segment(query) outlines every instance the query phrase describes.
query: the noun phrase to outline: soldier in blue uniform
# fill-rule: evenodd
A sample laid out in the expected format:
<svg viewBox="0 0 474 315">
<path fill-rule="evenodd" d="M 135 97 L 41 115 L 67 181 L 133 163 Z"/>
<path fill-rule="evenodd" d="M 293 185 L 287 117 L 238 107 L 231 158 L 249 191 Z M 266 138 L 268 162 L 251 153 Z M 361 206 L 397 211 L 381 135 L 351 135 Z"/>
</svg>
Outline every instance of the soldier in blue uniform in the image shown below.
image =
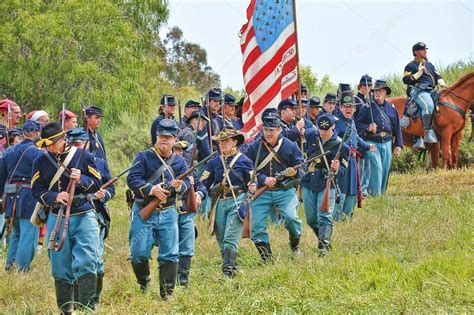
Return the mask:
<svg viewBox="0 0 474 315">
<path fill-rule="evenodd" d="M 92 155 L 74 147 L 70 147 L 66 144 L 65 135 L 58 122 L 44 124 L 41 130 L 41 138 L 35 143 L 40 147 L 46 147 L 47 151 L 35 159 L 33 165 L 32 192 L 36 200 L 44 206 L 49 213 L 46 223 L 47 229 L 47 240 L 51 237 L 56 221 L 59 208 L 64 207 L 70 197 L 74 198 L 70 210 L 69 225 L 63 247 L 60 251 L 47 249 L 51 264 L 51 270 L 55 283 L 57 303 L 63 313 L 71 312 L 73 297 L 73 284 L 76 280 L 78 284 L 78 299 L 79 305 L 91 308 L 95 307 L 94 299 L 96 294 L 99 235 L 99 230 L 95 213 L 92 205 L 87 198 L 87 194 L 94 193 L 99 189 L 101 178 Z M 76 180 L 75 195 L 71 196 L 65 190 L 70 180 Z M 59 238 L 61 237 L 64 219 L 61 219 Z M 69 168 L 69 174 L 63 171 L 64 166 Z"/>
<path fill-rule="evenodd" d="M 92 105 L 85 109 L 85 113 L 87 117 L 88 130 L 88 134 L 90 143 L 90 147 L 89 149 L 93 156 L 99 158 L 107 160 L 106 152 L 104 143 L 102 138 L 98 130 L 100 126 L 103 115 L 102 109 L 96 106 Z"/>
<path fill-rule="evenodd" d="M 237 253 L 243 225 L 243 218 L 240 217 L 238 212 L 240 204 L 244 202 L 246 197 L 247 185 L 250 180 L 250 174 L 253 169 L 253 164 L 251 160 L 237 149 L 237 146 L 243 143 L 244 139 L 243 135 L 233 128 L 227 128 L 219 132 L 213 139 L 219 143 L 220 155 L 212 159 L 208 162 L 206 170 L 201 177 L 201 179 L 206 187 L 212 200 L 209 224 L 210 232 L 215 234 L 218 245 L 223 259 L 222 270 L 225 277 L 230 278 L 234 277 L 236 272 L 236 263 Z"/>
<path fill-rule="evenodd" d="M 104 241 L 107 237 L 109 233 L 110 223 L 110 214 L 106 203 L 115 196 L 115 189 L 114 185 L 110 185 L 108 188 L 104 189 L 101 188 L 93 194 L 88 194 L 88 198 L 94 207 L 96 212 L 100 230 L 99 241 L 99 251 L 97 273 L 97 282 L 96 295 L 94 301 L 98 309 L 98 307 L 103 286 L 104 270 Z M 87 150 L 86 145 L 88 138 L 86 131 L 82 127 L 70 129 L 67 133 L 67 140 L 70 145 L 78 148 Z M 101 176 L 101 186 L 112 179 L 107 162 L 108 161 L 95 157 L 94 161 Z"/>
<path fill-rule="evenodd" d="M 434 67 L 427 59 L 427 49 L 426 44 L 418 41 L 412 48 L 414 59 L 410 63 L 406 65 L 404 72 L 403 81 L 407 86 L 407 95 L 416 102 L 421 111 L 423 127 L 424 127 L 424 135 L 423 139 L 419 138 L 413 147 L 423 148 L 422 140 L 425 143 L 437 143 L 438 141 L 435 133 L 432 128 L 433 118 L 433 113 L 435 105 L 431 96 L 431 93 L 438 84 L 442 88 L 447 88 L 446 84 Z"/>
<path fill-rule="evenodd" d="M 283 136 L 279 119 L 275 117 L 270 116 L 263 120 L 263 137 L 255 141 L 247 147 L 246 155 L 257 164 L 257 187 L 268 186 L 268 189 L 252 202 L 252 240 L 256 246 L 261 257 L 264 262 L 272 261 L 272 252 L 267 227 L 266 218 L 273 213 L 275 207 L 280 210 L 280 214 L 284 221 L 285 227 L 289 233 L 290 247 L 297 256 L 300 252 L 300 238 L 302 230 L 302 223 L 297 213 L 298 201 L 296 190 L 297 183 L 300 173 L 292 167 L 303 162 L 303 154 L 296 143 Z M 283 180 L 278 180 L 275 177 L 278 172 L 283 174 Z M 261 150 L 257 160 L 257 153 L 260 147 Z"/>
<path fill-rule="evenodd" d="M 289 99 L 284 99 L 279 103 L 278 108 L 278 112 L 280 116 L 281 130 L 281 135 L 287 138 L 292 141 L 300 141 L 301 137 L 300 129 L 304 128 L 305 123 L 303 119 L 301 119 L 296 122 L 296 118 L 297 110 L 296 112 L 297 104 L 293 100 Z"/>
<path fill-rule="evenodd" d="M 223 113 L 222 113 L 216 117 L 216 121 L 218 126 L 220 130 L 223 130 L 224 126 L 223 120 L 225 123 L 225 127 L 230 127 L 234 128 L 238 130 L 239 129 L 239 125 L 236 118 L 235 117 L 236 106 L 237 106 L 235 97 L 229 94 L 225 94 L 224 97 Z"/>
<path fill-rule="evenodd" d="M 324 108 L 323 107 L 320 100 L 318 96 L 314 96 L 309 99 L 309 106 L 308 110 L 306 114 L 306 118 L 311 122 L 313 126 L 317 128 L 317 117 L 319 113 L 319 111 Z"/>
<path fill-rule="evenodd" d="M 237 122 L 237 128 L 235 129 L 239 130 L 242 129 L 244 124 L 243 125 L 242 113 L 244 101 L 244 97 L 242 97 L 237 103 L 235 114 Z"/>
<path fill-rule="evenodd" d="M 184 157 L 190 166 L 194 165 L 194 161 L 190 161 L 192 152 L 195 146 L 197 146 L 195 155 L 194 160 L 197 160 L 199 162 L 211 154 L 209 143 L 207 140 L 207 123 L 209 123 L 209 118 L 199 111 L 194 111 L 186 121 L 187 126 L 178 133 L 178 140 L 185 141 L 189 144 L 184 151 Z M 204 169 L 197 175 L 200 176 Z"/>
<path fill-rule="evenodd" d="M 176 103 L 174 95 L 164 94 L 161 99 L 160 102 L 160 106 L 162 106 L 162 110 L 159 114 L 154 120 L 151 126 L 151 141 L 152 145 L 155 145 L 157 137 L 156 133 L 159 123 L 162 119 L 170 119 L 175 120 L 174 115 L 174 114 Z"/>
<path fill-rule="evenodd" d="M 148 288 L 150 279 L 149 261 L 154 244 L 158 245 L 158 253 L 160 288 L 160 296 L 164 299 L 168 299 L 173 293 L 177 275 L 179 247 L 178 214 L 176 207 L 176 203 L 183 195 L 187 194 L 190 183 L 189 178 L 181 180 L 175 179 L 186 171 L 188 167 L 184 158 L 175 154 L 173 149 L 178 131 L 177 123 L 173 120 L 163 119 L 158 123 L 157 134 L 157 140 L 153 148 L 138 153 L 134 161 L 135 166 L 130 170 L 127 179 L 128 187 L 136 194 L 132 209 L 132 219 L 129 236 L 131 254 L 130 258 L 133 270 L 142 291 Z M 155 197 L 161 201 L 158 208 L 151 215 L 148 220 L 144 221 L 139 214 L 142 208 L 150 202 Z M 170 191 L 164 186 L 171 186 Z"/>
<path fill-rule="evenodd" d="M 194 100 L 188 100 L 185 104 L 184 117 L 181 118 L 180 124 L 180 128 L 182 129 L 188 127 L 190 127 L 189 126 L 188 122 L 191 115 L 193 113 L 199 110 L 201 106 L 200 103 Z"/>
<path fill-rule="evenodd" d="M 330 192 L 329 209 L 325 212 L 321 210 L 326 185 L 327 177 L 330 173 L 335 174 L 344 174 L 348 163 L 349 148 L 342 141 L 334 131 L 335 127 L 335 117 L 331 114 L 326 113 L 318 115 L 317 121 L 319 130 L 319 135 L 312 135 L 307 137 L 308 145 L 308 158 L 319 155 L 325 152 L 329 152 L 328 154 L 308 165 L 307 173 L 303 177 L 300 182 L 303 190 L 302 196 L 305 214 L 307 223 L 315 233 L 318 240 L 318 247 L 320 256 L 324 256 L 331 247 L 331 243 L 333 228 L 333 222 L 332 211 L 334 210 L 337 186 L 337 177 L 332 176 Z M 335 159 L 338 150 L 341 145 L 340 158 Z"/>
<path fill-rule="evenodd" d="M 371 101 L 372 101 L 371 90 L 373 84 L 372 79 L 368 74 L 364 74 L 361 78 L 359 82 L 357 95 L 354 97 L 356 106 L 355 112 L 353 116 L 353 120 L 355 121 L 361 108 L 366 107 L 370 107 Z M 365 154 L 363 154 L 359 161 L 360 172 L 361 178 L 361 185 L 362 193 L 364 197 L 368 195 L 368 186 L 370 175 L 370 165 L 368 160 Z M 364 131 L 358 131 L 361 137 L 364 141 Z"/>
<path fill-rule="evenodd" d="M 340 202 L 336 204 L 333 213 L 333 217 L 336 221 L 340 221 L 345 217 L 351 217 L 356 204 L 360 187 L 360 174 L 358 165 L 360 156 L 364 153 L 369 150 L 375 151 L 375 145 L 368 143 L 359 137 L 353 117 L 355 110 L 355 104 L 352 91 L 342 92 L 341 98 L 339 119 L 336 123 L 336 127 L 335 131 L 342 139 L 348 126 L 350 129 L 350 134 L 345 142 L 350 147 L 350 153 L 348 161 L 347 171 L 339 173 L 338 181 L 341 192 L 340 198 Z"/>
<path fill-rule="evenodd" d="M 337 111 L 336 109 L 337 101 L 338 101 L 337 98 L 336 94 L 332 93 L 327 93 L 324 98 L 323 103 L 323 108 L 321 111 L 321 113 L 329 113 L 335 115 L 336 115 Z"/>
<path fill-rule="evenodd" d="M 217 151 L 217 144 L 212 141 L 212 137 L 218 134 L 220 130 L 219 125 L 218 127 L 217 120 L 218 112 L 221 107 L 221 103 L 223 100 L 222 91 L 218 88 L 211 88 L 206 95 L 206 103 L 200 110 L 202 115 L 209 118 L 210 122 L 207 126 L 206 140 L 210 143 L 211 151 Z"/>
<path fill-rule="evenodd" d="M 36 202 L 31 191 L 31 181 L 32 175 L 31 166 L 36 157 L 43 153 L 34 144 L 33 139 L 39 136 L 41 127 L 38 123 L 31 121 L 26 121 L 22 128 L 24 137 L 23 141 L 16 145 L 8 148 L 4 156 L 0 161 L 0 196 L 5 193 L 6 212 L 5 216 L 7 220 L 8 234 L 10 234 L 8 251 L 5 270 L 11 270 L 15 263 L 18 267 L 18 271 L 29 271 L 31 263 L 35 255 L 39 233 L 39 229 L 29 222 Z"/>
<path fill-rule="evenodd" d="M 179 214 L 178 224 L 179 234 L 179 260 L 177 274 L 177 283 L 182 286 L 187 286 L 189 282 L 189 276 L 191 265 L 191 260 L 195 253 L 195 240 L 197 236 L 197 230 L 194 223 L 195 214 L 188 212 L 187 203 L 189 194 L 185 196 L 183 195 L 177 206 Z M 204 185 L 197 176 L 193 175 L 190 179 L 190 183 L 194 186 L 194 192 L 197 206 L 199 206 L 203 200 L 207 197 L 207 191 Z M 182 156 L 189 144 L 185 141 L 177 141 L 174 146 L 175 153 L 179 156 Z M 187 160 L 189 166 L 190 165 L 189 160 Z"/>
<path fill-rule="evenodd" d="M 375 152 L 367 152 L 367 156 L 370 166 L 370 176 L 368 194 L 377 196 L 385 193 L 388 184 L 388 180 L 392 159 L 392 138 L 394 137 L 394 144 L 395 148 L 393 153 L 396 157 L 400 155 L 403 145 L 401 131 L 399 122 L 398 113 L 394 105 L 390 103 L 386 100 L 386 96 L 390 95 L 391 91 L 385 80 L 377 80 L 373 88 L 375 98 L 370 107 L 362 107 L 356 121 L 357 129 L 361 132 L 365 132 L 365 138 L 369 144 L 374 144 L 377 149 Z"/>
</svg>

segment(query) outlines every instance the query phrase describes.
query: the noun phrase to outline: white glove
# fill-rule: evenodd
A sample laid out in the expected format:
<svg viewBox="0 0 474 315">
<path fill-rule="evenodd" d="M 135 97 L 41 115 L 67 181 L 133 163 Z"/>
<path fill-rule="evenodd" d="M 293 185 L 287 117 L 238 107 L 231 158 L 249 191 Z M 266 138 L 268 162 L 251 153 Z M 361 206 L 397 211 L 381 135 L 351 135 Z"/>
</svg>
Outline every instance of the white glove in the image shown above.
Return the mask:
<svg viewBox="0 0 474 315">
<path fill-rule="evenodd" d="M 447 86 L 444 80 L 443 79 L 439 79 L 437 82 L 441 89 L 446 89 L 447 87 Z"/>
<path fill-rule="evenodd" d="M 420 62 L 419 67 L 417 72 L 413 74 L 413 78 L 414 76 L 415 80 L 417 80 L 423 75 L 423 71 L 427 68 L 421 63 Z"/>
</svg>

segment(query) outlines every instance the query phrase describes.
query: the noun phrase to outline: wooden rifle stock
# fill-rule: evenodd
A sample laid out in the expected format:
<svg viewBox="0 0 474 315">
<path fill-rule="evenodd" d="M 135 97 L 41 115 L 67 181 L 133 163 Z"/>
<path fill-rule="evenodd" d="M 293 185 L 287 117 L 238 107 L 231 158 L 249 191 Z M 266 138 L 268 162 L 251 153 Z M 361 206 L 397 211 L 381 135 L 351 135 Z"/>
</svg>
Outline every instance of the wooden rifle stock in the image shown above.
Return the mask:
<svg viewBox="0 0 474 315">
<path fill-rule="evenodd" d="M 154 210 L 157 208 L 161 201 L 157 198 L 153 196 L 153 199 L 144 207 L 140 210 L 139 214 L 141 218 L 145 221 L 147 221 L 150 217 Z M 184 173 L 180 175 L 175 179 L 180 180 L 182 180 L 189 176 L 197 167 L 205 163 L 213 157 L 218 152 L 215 152 L 194 166 Z M 167 190 L 171 189 L 170 188 L 170 184 L 169 183 L 163 187 Z"/>
<path fill-rule="evenodd" d="M 187 198 L 186 209 L 187 212 L 190 213 L 197 213 L 197 203 L 195 193 L 194 184 L 194 180 L 192 180 L 191 183 Z"/>
<path fill-rule="evenodd" d="M 331 185 L 331 175 L 329 175 L 326 181 L 326 185 L 324 193 L 323 198 L 320 209 L 321 212 L 327 213 L 329 210 L 330 193 Z"/>
</svg>

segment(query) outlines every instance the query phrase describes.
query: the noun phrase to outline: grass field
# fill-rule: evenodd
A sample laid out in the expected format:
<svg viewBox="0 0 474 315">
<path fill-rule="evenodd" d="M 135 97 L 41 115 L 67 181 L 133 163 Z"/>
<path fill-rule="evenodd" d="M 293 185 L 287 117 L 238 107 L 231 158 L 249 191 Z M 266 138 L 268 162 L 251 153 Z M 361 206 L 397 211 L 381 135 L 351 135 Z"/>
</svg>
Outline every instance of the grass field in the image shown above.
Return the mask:
<svg viewBox="0 0 474 315">
<path fill-rule="evenodd" d="M 156 258 L 152 263 L 152 291 L 146 294 L 140 293 L 128 260 L 129 250 L 127 245 L 129 220 L 122 193 L 110 204 L 113 211 L 113 224 L 110 238 L 106 242 L 112 249 L 106 248 L 106 275 L 100 313 L 214 313 L 218 312 L 247 313 L 285 313 L 320 312 L 328 313 L 359 312 L 428 313 L 439 312 L 474 313 L 474 257 L 473 253 L 474 209 L 474 169 L 432 173 L 419 172 L 409 175 L 392 174 L 387 197 L 364 200 L 364 208 L 356 210 L 353 220 L 337 224 L 335 228 L 333 250 L 327 257 L 317 258 L 315 235 L 305 225 L 302 240 L 302 255 L 295 259 L 290 252 L 286 230 L 272 226 L 270 233 L 276 260 L 275 265 L 262 265 L 253 244 L 248 240 L 242 240 L 238 261 L 241 267 L 239 275 L 234 280 L 224 280 L 220 270 L 221 261 L 215 239 L 205 233 L 205 223 L 198 218 L 197 225 L 200 232 L 191 274 L 191 285 L 186 289 L 178 288 L 170 302 L 162 302 L 159 297 L 157 265 Z M 0 272 L 0 313 L 57 313 L 53 284 L 46 252 L 42 251 L 35 259 L 32 272 L 26 274 Z M 4 266 L 6 253 L 0 253 L 0 263 Z"/>
</svg>

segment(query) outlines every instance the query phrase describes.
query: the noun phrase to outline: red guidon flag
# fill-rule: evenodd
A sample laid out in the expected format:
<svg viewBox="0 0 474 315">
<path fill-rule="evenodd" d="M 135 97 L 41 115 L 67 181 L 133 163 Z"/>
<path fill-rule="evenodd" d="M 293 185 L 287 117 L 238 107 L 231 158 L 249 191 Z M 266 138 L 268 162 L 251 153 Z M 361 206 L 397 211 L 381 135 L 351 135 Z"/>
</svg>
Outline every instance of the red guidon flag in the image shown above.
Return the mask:
<svg viewBox="0 0 474 315">
<path fill-rule="evenodd" d="M 240 31 L 241 41 L 241 49 L 243 56 L 243 74 L 246 96 L 242 112 L 244 127 L 240 130 L 248 139 L 255 136 L 262 124 L 261 115 L 265 108 L 276 108 L 281 100 L 290 97 L 297 89 L 297 63 L 296 42 L 295 21 L 293 12 L 294 0 L 252 0 L 247 10 L 247 22 Z"/>
</svg>

